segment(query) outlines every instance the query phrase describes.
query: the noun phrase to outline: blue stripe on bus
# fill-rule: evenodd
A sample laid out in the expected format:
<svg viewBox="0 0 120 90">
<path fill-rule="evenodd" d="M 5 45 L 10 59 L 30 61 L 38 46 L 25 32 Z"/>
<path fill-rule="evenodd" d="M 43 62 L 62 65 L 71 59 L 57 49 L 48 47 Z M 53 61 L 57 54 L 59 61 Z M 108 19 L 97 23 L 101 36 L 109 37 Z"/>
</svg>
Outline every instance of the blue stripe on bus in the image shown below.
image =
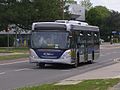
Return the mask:
<svg viewBox="0 0 120 90">
<path fill-rule="evenodd" d="M 42 49 L 34 49 L 34 50 L 39 57 L 43 59 L 57 59 L 61 57 L 65 50 L 56 50 Z"/>
</svg>

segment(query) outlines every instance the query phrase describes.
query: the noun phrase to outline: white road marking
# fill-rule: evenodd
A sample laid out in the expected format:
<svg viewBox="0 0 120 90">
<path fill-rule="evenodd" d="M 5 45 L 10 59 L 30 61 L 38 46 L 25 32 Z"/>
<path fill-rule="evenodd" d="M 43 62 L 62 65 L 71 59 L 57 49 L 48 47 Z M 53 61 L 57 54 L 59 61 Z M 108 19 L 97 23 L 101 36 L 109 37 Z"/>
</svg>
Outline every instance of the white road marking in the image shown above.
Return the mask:
<svg viewBox="0 0 120 90">
<path fill-rule="evenodd" d="M 62 71 L 64 71 L 67 72 L 72 70 L 59 70 Z"/>
<path fill-rule="evenodd" d="M 22 69 L 12 70 L 17 72 L 20 71 L 31 70 L 33 70 L 28 68 L 24 68 Z"/>
<path fill-rule="evenodd" d="M 15 64 L 19 63 L 28 62 L 28 60 L 24 61 L 18 61 L 10 63 L 6 63 L 0 64 L 1 66 L 4 65 L 8 65 Z"/>
<path fill-rule="evenodd" d="M 115 58 L 114 61 L 116 62 L 120 62 L 120 58 Z"/>
<path fill-rule="evenodd" d="M 1 72 L 0 75 L 2 75 L 6 73 L 7 72 Z"/>
<path fill-rule="evenodd" d="M 5 73 L 9 74 L 7 73 L 17 72 L 30 70 L 34 70 L 29 68 L 28 68 L 25 68 L 21 69 L 12 70 L 5 72 L 1 72 L 0 75 L 7 74 Z"/>
</svg>

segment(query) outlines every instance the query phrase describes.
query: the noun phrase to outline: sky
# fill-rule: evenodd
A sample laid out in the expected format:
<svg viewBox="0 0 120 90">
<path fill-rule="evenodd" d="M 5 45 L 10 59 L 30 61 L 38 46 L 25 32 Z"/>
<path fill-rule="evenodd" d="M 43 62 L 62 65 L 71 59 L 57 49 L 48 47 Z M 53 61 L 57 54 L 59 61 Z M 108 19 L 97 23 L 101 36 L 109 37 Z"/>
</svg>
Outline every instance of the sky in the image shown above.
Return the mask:
<svg viewBox="0 0 120 90">
<path fill-rule="evenodd" d="M 91 2 L 92 4 L 93 2 L 93 6 L 100 5 L 104 6 L 111 10 L 119 11 L 120 13 L 120 0 L 90 0 Z M 82 1 L 80 0 L 75 0 L 78 1 Z"/>
</svg>

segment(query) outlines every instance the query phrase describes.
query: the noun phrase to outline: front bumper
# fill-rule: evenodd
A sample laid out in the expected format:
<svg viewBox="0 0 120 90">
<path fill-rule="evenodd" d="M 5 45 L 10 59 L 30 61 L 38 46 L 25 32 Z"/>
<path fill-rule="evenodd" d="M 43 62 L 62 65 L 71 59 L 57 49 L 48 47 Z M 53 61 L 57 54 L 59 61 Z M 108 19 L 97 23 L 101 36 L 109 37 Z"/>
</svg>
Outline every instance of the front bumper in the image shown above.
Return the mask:
<svg viewBox="0 0 120 90">
<path fill-rule="evenodd" d="M 76 64 L 72 62 L 71 58 L 67 58 L 63 59 L 62 58 L 56 59 L 47 59 L 35 58 L 30 56 L 29 59 L 31 64 L 32 63 L 40 63 L 51 64 L 58 63 L 65 64 L 69 64 L 71 65 Z"/>
</svg>

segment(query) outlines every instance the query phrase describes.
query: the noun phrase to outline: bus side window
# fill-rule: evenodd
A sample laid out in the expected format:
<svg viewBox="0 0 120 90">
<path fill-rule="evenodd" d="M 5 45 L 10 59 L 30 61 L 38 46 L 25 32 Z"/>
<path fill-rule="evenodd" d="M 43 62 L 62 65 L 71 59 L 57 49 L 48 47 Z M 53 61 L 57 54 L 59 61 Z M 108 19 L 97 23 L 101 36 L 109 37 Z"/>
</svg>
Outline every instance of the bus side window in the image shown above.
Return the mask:
<svg viewBox="0 0 120 90">
<path fill-rule="evenodd" d="M 80 41 L 80 36 L 78 36 L 77 40 L 77 44 L 80 44 L 81 40 Z"/>
<path fill-rule="evenodd" d="M 80 34 L 80 43 L 83 43 L 84 37 L 84 36 L 83 32 L 80 32 L 79 36 Z"/>
<path fill-rule="evenodd" d="M 96 49 L 99 49 L 99 34 L 100 33 L 96 32 L 94 34 L 94 45 Z"/>
<path fill-rule="evenodd" d="M 94 41 L 97 45 L 99 42 L 99 33 L 94 33 Z"/>
<path fill-rule="evenodd" d="M 93 44 L 93 39 L 92 32 L 88 32 L 87 35 L 87 40 L 88 46 Z"/>
</svg>

